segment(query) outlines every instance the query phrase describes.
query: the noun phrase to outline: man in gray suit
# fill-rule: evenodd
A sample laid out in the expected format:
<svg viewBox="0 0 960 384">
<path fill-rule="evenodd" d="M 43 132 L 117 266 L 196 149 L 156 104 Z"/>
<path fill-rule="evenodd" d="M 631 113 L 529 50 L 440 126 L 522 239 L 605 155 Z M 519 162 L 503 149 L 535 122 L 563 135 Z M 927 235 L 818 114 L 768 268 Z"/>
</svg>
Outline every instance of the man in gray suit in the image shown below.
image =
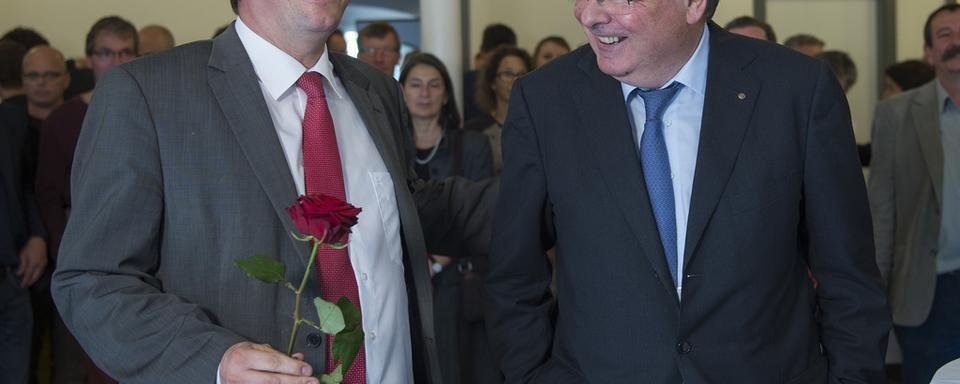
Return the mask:
<svg viewBox="0 0 960 384">
<path fill-rule="evenodd" d="M 925 28 L 925 59 L 935 67 L 936 79 L 928 84 L 882 102 L 877 106 L 873 131 L 871 170 L 869 188 L 880 271 L 886 281 L 896 334 L 903 351 L 903 383 L 928 383 L 938 367 L 960 356 L 960 108 L 960 5 L 951 4 L 940 7 L 929 16 Z"/>
<path fill-rule="evenodd" d="M 285 209 L 316 180 L 317 170 L 340 179 L 347 200 L 363 209 L 350 240 L 347 281 L 358 291 L 365 337 L 358 373 L 345 382 L 439 383 L 426 245 L 433 253 L 470 256 L 486 252 L 484 241 L 489 235 L 487 205 L 492 199 L 492 183 L 470 184 L 455 180 L 427 184 L 416 180 L 406 114 L 398 84 L 375 69 L 343 55 L 326 53 L 324 42 L 336 28 L 348 1 L 294 2 L 234 0 L 238 20 L 216 39 L 189 44 L 128 63 L 109 71 L 100 79 L 80 136 L 72 176 L 72 207 L 54 280 L 54 296 L 63 318 L 86 350 L 105 371 L 121 382 L 222 383 L 246 382 L 317 383 L 311 375 L 331 370 L 324 335 L 304 331 L 295 342 L 293 359 L 272 349 L 287 342 L 295 298 L 285 287 L 253 281 L 232 265 L 237 259 L 256 254 L 278 256 L 288 267 L 288 280 L 303 273 L 310 249 L 289 237 L 295 229 Z M 315 125 L 323 125 L 328 139 L 316 147 Z M 309 284 L 304 300 L 321 295 L 319 284 Z M 339 162 L 341 167 L 317 166 L 316 157 Z M 320 257 L 318 269 L 330 260 Z"/>
</svg>

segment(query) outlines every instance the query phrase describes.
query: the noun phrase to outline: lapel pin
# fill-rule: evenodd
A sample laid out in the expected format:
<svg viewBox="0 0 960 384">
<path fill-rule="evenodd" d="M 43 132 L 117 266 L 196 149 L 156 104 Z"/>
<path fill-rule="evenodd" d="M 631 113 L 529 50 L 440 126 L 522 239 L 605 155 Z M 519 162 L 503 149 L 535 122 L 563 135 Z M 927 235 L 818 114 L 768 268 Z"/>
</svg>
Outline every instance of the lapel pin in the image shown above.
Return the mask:
<svg viewBox="0 0 960 384">
<path fill-rule="evenodd" d="M 737 94 L 737 98 L 740 100 L 745 100 L 747 96 L 745 93 L 741 92 Z"/>
</svg>

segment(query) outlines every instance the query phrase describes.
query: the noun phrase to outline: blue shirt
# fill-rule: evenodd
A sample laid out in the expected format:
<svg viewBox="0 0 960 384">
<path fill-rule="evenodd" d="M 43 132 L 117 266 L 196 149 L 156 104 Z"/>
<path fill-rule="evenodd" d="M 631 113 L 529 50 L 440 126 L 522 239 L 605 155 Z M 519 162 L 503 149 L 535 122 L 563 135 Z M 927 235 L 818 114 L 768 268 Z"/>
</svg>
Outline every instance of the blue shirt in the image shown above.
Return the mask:
<svg viewBox="0 0 960 384">
<path fill-rule="evenodd" d="M 960 109 L 951 99 L 941 83 L 937 81 L 937 97 L 940 112 L 939 121 L 943 150 L 943 185 L 941 215 L 941 225 L 937 261 L 938 274 L 960 269 Z"/>
<path fill-rule="evenodd" d="M 688 217 L 697 158 L 706 87 L 709 51 L 709 30 L 706 25 L 698 46 L 691 57 L 674 77 L 665 83 L 663 88 L 674 82 L 678 82 L 684 85 L 672 103 L 667 107 L 663 117 L 664 138 L 667 149 L 672 178 L 675 206 L 677 236 L 678 274 L 682 277 Z M 629 110 L 639 157 L 639 143 L 643 133 L 646 114 L 642 98 L 635 97 L 633 102 L 627 103 L 629 95 L 638 87 L 625 83 L 621 83 L 624 100 Z M 682 278 L 677 281 L 677 297 L 682 297 Z"/>
</svg>

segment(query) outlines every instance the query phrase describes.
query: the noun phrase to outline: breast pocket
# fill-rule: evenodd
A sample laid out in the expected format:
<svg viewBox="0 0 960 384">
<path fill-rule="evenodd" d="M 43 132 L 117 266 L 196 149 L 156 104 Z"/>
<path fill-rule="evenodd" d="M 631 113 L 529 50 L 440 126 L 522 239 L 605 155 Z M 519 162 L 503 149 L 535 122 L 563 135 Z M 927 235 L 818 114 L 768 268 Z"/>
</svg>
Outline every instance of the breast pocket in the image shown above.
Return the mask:
<svg viewBox="0 0 960 384">
<path fill-rule="evenodd" d="M 379 215 L 381 222 L 381 226 L 386 244 L 400 244 L 399 233 L 400 235 L 400 220 L 393 180 L 388 172 L 370 171 L 369 174 L 378 206 Z M 402 251 L 397 247 L 386 247 L 385 250 L 389 255 L 389 259 L 402 267 Z"/>
</svg>

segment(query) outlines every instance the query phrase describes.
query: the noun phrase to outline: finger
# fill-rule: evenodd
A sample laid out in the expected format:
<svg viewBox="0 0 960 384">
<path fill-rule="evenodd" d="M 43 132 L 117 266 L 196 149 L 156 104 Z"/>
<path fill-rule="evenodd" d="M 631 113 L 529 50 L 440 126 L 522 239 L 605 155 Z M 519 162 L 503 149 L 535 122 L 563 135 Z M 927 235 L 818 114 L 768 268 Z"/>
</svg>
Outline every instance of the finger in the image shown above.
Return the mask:
<svg viewBox="0 0 960 384">
<path fill-rule="evenodd" d="M 303 353 L 301 353 L 297 352 L 299 353 L 294 353 L 291 357 L 297 360 L 302 361 L 303 361 L 305 357 Z"/>
<path fill-rule="evenodd" d="M 16 276 L 22 280 L 22 279 L 25 274 L 30 263 L 30 259 L 27 257 L 22 257 L 21 256 L 19 265 L 16 272 Z"/>
<path fill-rule="evenodd" d="M 28 287 L 32 285 L 38 281 L 43 272 L 43 267 L 34 266 L 26 273 L 26 277 L 22 280 L 23 288 Z"/>
<path fill-rule="evenodd" d="M 261 346 L 249 351 L 249 355 L 246 361 L 246 366 L 253 370 L 284 374 L 294 376 L 308 376 L 312 375 L 312 367 L 308 364 L 302 361 L 287 356 L 272 349 L 263 350 Z"/>
</svg>

